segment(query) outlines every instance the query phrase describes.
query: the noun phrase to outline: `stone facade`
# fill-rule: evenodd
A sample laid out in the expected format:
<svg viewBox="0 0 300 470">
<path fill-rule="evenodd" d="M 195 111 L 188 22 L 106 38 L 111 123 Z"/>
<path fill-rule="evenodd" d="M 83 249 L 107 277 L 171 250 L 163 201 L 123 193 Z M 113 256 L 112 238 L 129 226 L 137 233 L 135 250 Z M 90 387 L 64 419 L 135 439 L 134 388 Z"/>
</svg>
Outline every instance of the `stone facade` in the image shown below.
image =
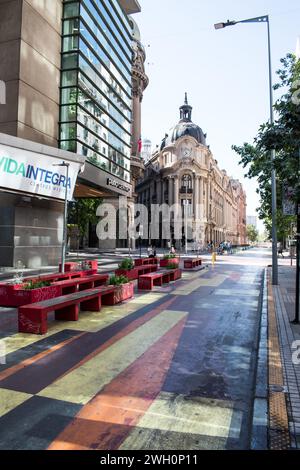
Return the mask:
<svg viewBox="0 0 300 470">
<path fill-rule="evenodd" d="M 7 92 L 7 103 L 0 108 L 0 132 L 26 139 L 43 144 L 57 147 L 58 143 L 59 99 L 61 34 L 62 0 L 54 0 L 47 2 L 42 2 L 35 0 L 8 0 L 0 3 L 0 51 L 1 79 L 6 82 Z"/>
<path fill-rule="evenodd" d="M 144 178 L 140 180 L 137 186 L 138 202 L 145 205 L 150 209 L 151 204 L 167 204 L 171 206 L 177 203 L 182 213 L 182 239 L 174 239 L 174 227 L 176 219 L 176 213 L 171 215 L 171 240 L 180 249 L 185 243 L 185 221 L 193 230 L 193 239 L 187 231 L 188 245 L 189 249 L 193 249 L 195 245 L 203 247 L 211 240 L 216 244 L 226 240 L 235 245 L 241 245 L 246 243 L 246 195 L 240 182 L 229 177 L 225 170 L 221 170 L 210 149 L 206 144 L 206 136 L 199 127 L 192 123 L 191 118 L 192 109 L 186 99 L 185 104 L 180 108 L 181 120 L 163 140 L 160 149 L 156 151 L 145 165 L 145 171 Z M 162 240 L 160 244 L 167 247 L 168 240 Z M 185 204 L 187 208 L 185 213 Z"/>
</svg>

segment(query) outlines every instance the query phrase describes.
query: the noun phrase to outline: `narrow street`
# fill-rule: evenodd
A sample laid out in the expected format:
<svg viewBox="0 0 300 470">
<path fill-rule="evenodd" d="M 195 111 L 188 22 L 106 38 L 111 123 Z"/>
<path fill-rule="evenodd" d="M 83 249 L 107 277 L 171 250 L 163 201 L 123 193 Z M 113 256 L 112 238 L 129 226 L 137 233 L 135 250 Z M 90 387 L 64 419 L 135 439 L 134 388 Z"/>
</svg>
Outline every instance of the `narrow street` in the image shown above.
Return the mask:
<svg viewBox="0 0 300 470">
<path fill-rule="evenodd" d="M 216 265 L 197 272 L 184 272 L 183 280 L 145 294 L 136 294 L 133 300 L 119 306 L 102 308 L 100 313 L 81 313 L 78 322 L 60 322 L 50 321 L 48 334 L 44 337 L 16 333 L 16 311 L 12 309 L 1 309 L 1 329 L 7 352 L 7 363 L 0 366 L 0 449 L 232 449 L 247 449 L 250 445 L 251 423 L 260 314 L 261 293 L 264 268 L 270 261 L 269 250 L 254 249 L 235 256 L 219 256 Z"/>
</svg>

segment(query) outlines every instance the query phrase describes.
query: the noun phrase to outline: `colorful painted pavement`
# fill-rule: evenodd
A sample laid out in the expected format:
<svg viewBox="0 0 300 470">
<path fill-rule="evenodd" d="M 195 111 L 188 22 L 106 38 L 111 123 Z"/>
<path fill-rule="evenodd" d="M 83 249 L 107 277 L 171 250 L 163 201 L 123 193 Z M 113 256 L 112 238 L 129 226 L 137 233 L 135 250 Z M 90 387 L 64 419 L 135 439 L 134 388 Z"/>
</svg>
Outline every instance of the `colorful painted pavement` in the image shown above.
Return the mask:
<svg viewBox="0 0 300 470">
<path fill-rule="evenodd" d="M 6 349 L 6 364 L 0 365 L 0 449 L 11 449 L 244 449 L 249 447 L 256 353 L 256 338 L 259 322 L 259 302 L 263 269 L 259 266 L 223 265 L 197 272 L 185 273 L 182 281 L 146 294 L 137 294 L 132 301 L 115 307 L 105 307 L 98 313 L 82 313 L 77 323 L 49 321 L 49 333 L 43 337 L 16 333 L 16 311 L 12 309 L 0 309 L 0 325 L 1 337 Z"/>
</svg>

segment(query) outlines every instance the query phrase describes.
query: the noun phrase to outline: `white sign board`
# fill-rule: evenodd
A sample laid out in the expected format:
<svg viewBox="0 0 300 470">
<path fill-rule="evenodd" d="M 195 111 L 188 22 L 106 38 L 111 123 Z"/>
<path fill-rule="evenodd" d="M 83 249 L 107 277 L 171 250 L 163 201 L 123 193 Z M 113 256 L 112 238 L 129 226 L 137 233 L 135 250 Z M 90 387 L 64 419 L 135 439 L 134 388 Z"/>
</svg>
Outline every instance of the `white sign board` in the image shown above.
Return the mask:
<svg viewBox="0 0 300 470">
<path fill-rule="evenodd" d="M 62 163 L 61 159 L 29 151 L 0 144 L 0 187 L 34 194 L 38 196 L 43 196 L 65 200 L 66 184 L 68 189 L 68 200 L 72 199 L 80 164 L 75 162 L 66 161 L 69 165 L 69 173 L 68 182 L 66 177 L 67 171 L 67 166 L 54 166 Z"/>
</svg>

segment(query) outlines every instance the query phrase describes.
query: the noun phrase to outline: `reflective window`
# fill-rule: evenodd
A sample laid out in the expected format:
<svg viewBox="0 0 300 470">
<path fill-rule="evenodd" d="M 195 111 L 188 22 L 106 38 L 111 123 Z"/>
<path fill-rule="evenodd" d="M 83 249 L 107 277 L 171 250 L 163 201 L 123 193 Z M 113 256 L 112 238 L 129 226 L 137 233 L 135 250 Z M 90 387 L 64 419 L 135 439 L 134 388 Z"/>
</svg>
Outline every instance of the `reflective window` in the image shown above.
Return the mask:
<svg viewBox="0 0 300 470">
<path fill-rule="evenodd" d="M 65 69 L 72 69 L 77 68 L 78 64 L 78 54 L 76 53 L 72 53 L 68 54 L 63 54 L 62 59 L 62 68 Z"/>
<path fill-rule="evenodd" d="M 73 70 L 69 71 L 63 71 L 61 75 L 61 83 L 63 87 L 66 86 L 75 86 L 77 83 L 77 72 L 76 70 Z"/>
<path fill-rule="evenodd" d="M 60 139 L 63 140 L 68 140 L 75 139 L 76 137 L 76 124 L 74 123 L 68 123 L 64 124 L 61 124 L 60 129 Z"/>
<path fill-rule="evenodd" d="M 121 87 L 114 81 L 112 77 L 108 76 L 109 82 L 104 81 L 101 77 L 91 65 L 81 56 L 79 58 L 79 66 L 82 70 L 89 78 L 109 99 L 115 103 L 118 108 L 126 115 L 129 117 L 131 113 L 130 108 L 131 104 L 131 100 L 123 93 Z M 102 66 L 102 70 L 106 73 L 106 71 Z"/>
<path fill-rule="evenodd" d="M 127 19 L 117 3 L 106 0 L 83 0 L 64 3 L 61 86 L 60 131 L 60 146 L 64 149 L 85 155 L 91 163 L 129 182 L 130 178 L 132 82 L 131 72 L 132 60 L 131 38 L 130 29 Z"/>
<path fill-rule="evenodd" d="M 129 81 L 131 80 L 131 62 L 125 57 L 123 53 L 121 57 L 126 60 L 126 65 L 121 61 L 119 57 L 115 52 L 114 48 L 110 45 L 106 38 L 102 33 L 98 25 L 95 24 L 83 7 L 82 10 L 82 17 L 93 32 L 97 38 L 99 42 L 98 44 L 93 37 L 88 31 L 83 22 L 80 29 L 80 33 L 86 38 L 93 49 L 99 54 L 99 50 L 101 47 L 104 48 L 111 57 L 120 70 Z"/>
<path fill-rule="evenodd" d="M 124 27 L 125 27 L 128 35 L 131 36 L 131 29 L 127 20 L 117 0 L 102 0 L 103 2 L 106 6 L 109 11 L 113 10 L 111 9 L 113 4 L 115 8 L 119 14 L 119 15 L 122 20 L 122 22 L 117 15 L 114 15 L 114 19 L 118 25 L 121 30 L 124 31 Z"/>
<path fill-rule="evenodd" d="M 63 39 L 63 52 L 70 52 L 74 50 L 77 50 L 79 46 L 79 36 L 68 36 Z"/>
<path fill-rule="evenodd" d="M 79 18 L 73 18 L 75 19 L 65 20 L 63 23 L 63 35 L 79 34 Z"/>
<path fill-rule="evenodd" d="M 78 110 L 78 114 L 83 114 L 85 109 L 87 111 L 85 114 L 92 125 L 97 127 L 98 123 L 92 122 L 93 119 L 89 115 L 95 116 L 96 121 L 100 121 L 104 128 L 108 128 L 124 141 L 126 144 L 130 145 L 131 135 L 123 129 L 104 112 L 91 98 L 79 89 L 78 102 L 80 106 L 80 110 Z"/>
<path fill-rule="evenodd" d="M 130 133 L 131 131 L 131 124 L 130 120 L 131 118 L 131 114 L 128 109 L 121 110 L 118 104 L 114 105 L 107 99 L 107 93 L 105 96 L 96 86 L 79 70 L 78 84 L 85 93 L 91 98 L 103 109 L 105 109 L 109 116 L 116 120 L 122 127 Z M 121 111 L 124 113 L 122 115 Z M 125 115 L 127 118 L 126 120 Z"/>
<path fill-rule="evenodd" d="M 99 10 L 96 9 L 93 4 L 90 0 L 83 0 L 83 4 L 82 13 L 84 9 L 88 12 L 91 19 L 93 25 L 89 22 L 88 24 L 96 35 L 95 26 L 97 31 L 100 28 L 115 49 L 122 58 L 130 64 L 132 57 L 132 50 L 130 46 L 121 38 L 121 42 L 116 27 L 112 30 L 107 21 L 99 14 Z"/>
<path fill-rule="evenodd" d="M 65 4 L 64 7 L 64 18 L 69 18 L 74 17 L 79 15 L 79 2 L 75 2 L 73 3 Z"/>
<path fill-rule="evenodd" d="M 109 3 L 107 9 L 103 7 L 100 3 L 93 0 L 84 0 L 84 2 L 88 8 L 91 6 L 95 8 L 103 17 L 115 36 L 128 52 L 129 58 L 132 52 L 131 49 L 131 32 L 129 33 L 124 29 L 123 25 L 119 26 L 116 19 L 116 15 L 114 15 L 114 20 L 108 12 L 113 13 L 113 9 Z M 94 13 L 93 8 L 91 8 L 92 13 Z M 122 30 L 123 34 L 120 33 Z"/>
<path fill-rule="evenodd" d="M 79 45 L 80 50 L 89 62 L 93 65 L 106 81 L 114 83 L 118 86 L 120 94 L 124 100 L 130 102 L 130 98 L 128 96 L 131 92 L 131 86 L 125 81 L 123 77 L 116 68 L 105 53 L 104 50 L 99 49 L 99 56 L 102 62 L 100 62 L 99 58 L 95 55 L 90 46 L 86 45 L 88 44 L 80 38 Z M 101 64 L 103 63 L 107 66 L 105 67 Z"/>
</svg>

